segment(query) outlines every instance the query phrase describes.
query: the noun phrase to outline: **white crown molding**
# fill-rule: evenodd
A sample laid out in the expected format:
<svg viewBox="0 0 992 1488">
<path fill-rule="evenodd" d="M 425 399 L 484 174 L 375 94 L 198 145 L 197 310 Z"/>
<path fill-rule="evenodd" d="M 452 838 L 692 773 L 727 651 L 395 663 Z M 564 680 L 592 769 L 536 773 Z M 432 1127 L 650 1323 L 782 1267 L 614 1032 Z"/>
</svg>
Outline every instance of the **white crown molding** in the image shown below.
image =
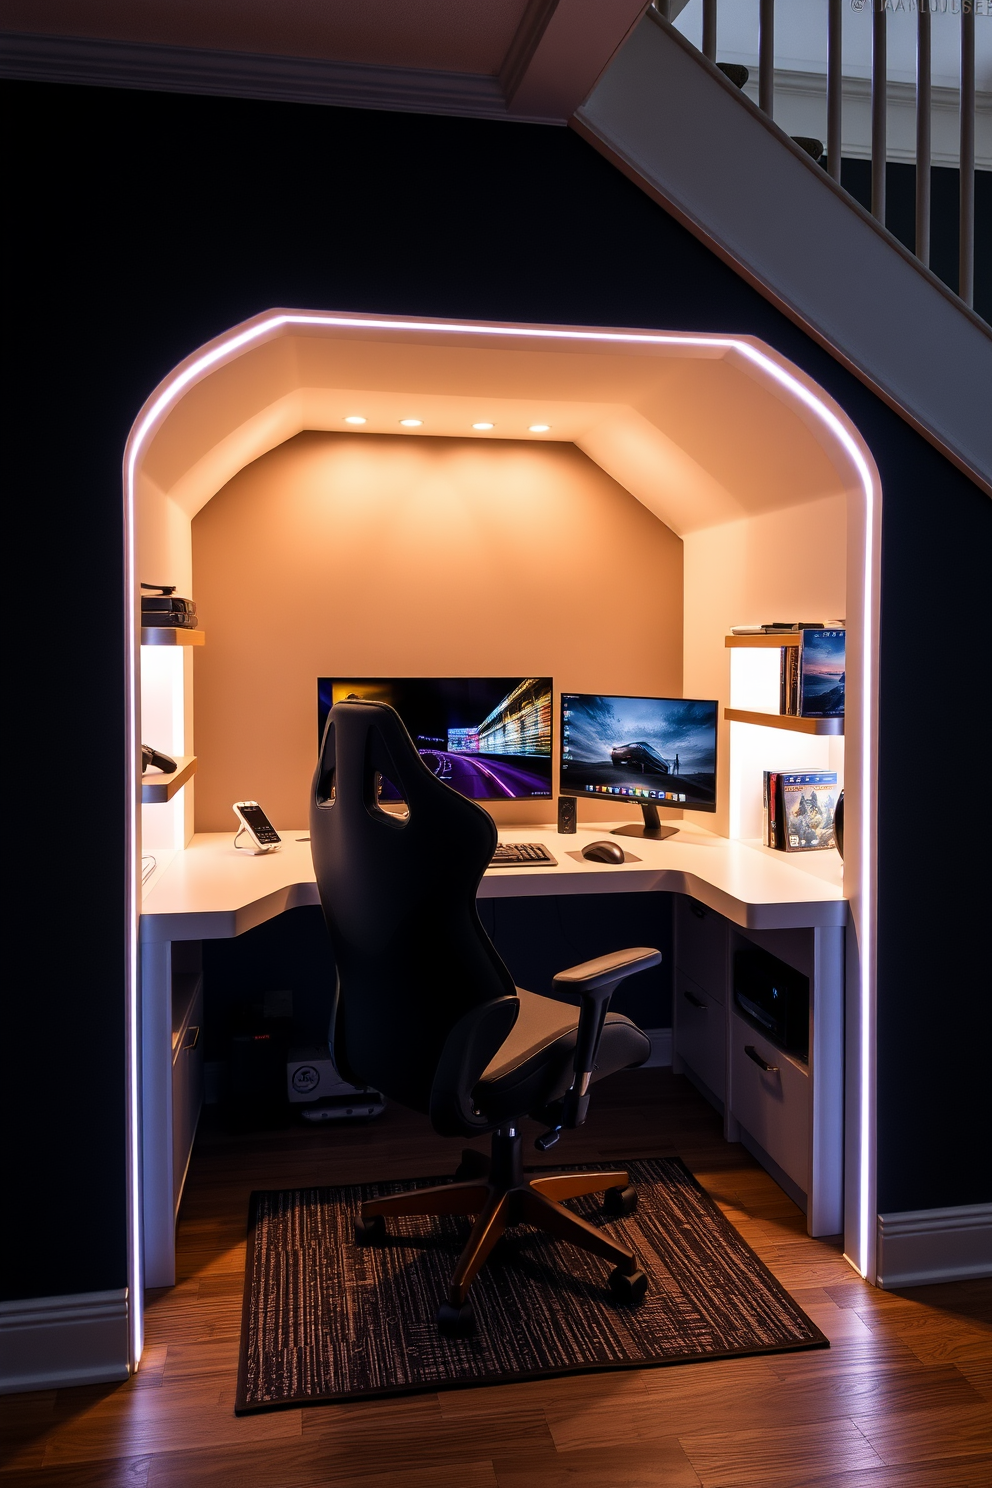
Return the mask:
<svg viewBox="0 0 992 1488">
<path fill-rule="evenodd" d="M 822 73 L 776 68 L 774 76 L 774 115 L 776 123 L 790 135 L 806 135 L 826 139 L 826 77 Z M 850 159 L 871 159 L 871 81 L 867 78 L 846 75 L 842 81 L 842 155 Z M 887 84 L 887 158 L 891 161 L 916 164 L 916 85 L 890 79 Z M 956 168 L 959 160 L 959 94 L 957 89 L 934 85 L 931 98 L 932 164 Z M 992 171 L 992 94 L 980 90 L 976 96 L 976 169 Z M 757 72 L 752 63 L 751 76 L 742 91 L 756 104 L 758 99 Z"/>
<path fill-rule="evenodd" d="M 565 125 L 644 12 L 645 0 L 529 0 L 497 75 L 457 72 L 201 47 L 187 43 L 155 43 L 131 39 L 0 31 L 0 76 L 11 79 L 224 96 Z"/>
<path fill-rule="evenodd" d="M 411 112 L 564 124 L 566 118 L 510 113 L 498 78 L 491 76 L 204 49 L 139 42 L 5 32 L 0 35 L 0 76 L 15 80 L 123 88 Z"/>
<path fill-rule="evenodd" d="M 0 1302 L 0 1394 L 122 1380 L 129 1377 L 128 1297 L 125 1289 Z"/>
<path fill-rule="evenodd" d="M 977 1205 L 879 1214 L 877 1221 L 877 1258 L 878 1286 L 887 1289 L 992 1276 L 992 1204 Z"/>
</svg>

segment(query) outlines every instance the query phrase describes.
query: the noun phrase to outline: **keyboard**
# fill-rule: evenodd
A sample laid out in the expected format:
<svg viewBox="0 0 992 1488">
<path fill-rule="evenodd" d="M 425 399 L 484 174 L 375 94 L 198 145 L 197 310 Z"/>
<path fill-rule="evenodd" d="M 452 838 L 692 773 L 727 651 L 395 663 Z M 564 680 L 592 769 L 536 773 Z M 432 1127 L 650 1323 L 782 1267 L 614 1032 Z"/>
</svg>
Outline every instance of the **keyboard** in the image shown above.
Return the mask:
<svg viewBox="0 0 992 1488">
<path fill-rule="evenodd" d="M 557 860 L 542 843 L 499 843 L 496 848 L 490 864 L 490 868 L 526 866 L 530 867 L 543 866 L 557 866 Z"/>
</svg>

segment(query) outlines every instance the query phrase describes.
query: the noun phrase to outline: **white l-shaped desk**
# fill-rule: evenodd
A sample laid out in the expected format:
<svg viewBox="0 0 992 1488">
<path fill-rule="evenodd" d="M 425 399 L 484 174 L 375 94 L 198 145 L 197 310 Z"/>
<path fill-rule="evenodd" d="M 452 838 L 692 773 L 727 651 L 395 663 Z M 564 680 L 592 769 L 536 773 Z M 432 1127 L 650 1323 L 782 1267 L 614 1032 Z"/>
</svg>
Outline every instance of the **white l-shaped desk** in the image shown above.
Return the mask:
<svg viewBox="0 0 992 1488">
<path fill-rule="evenodd" d="M 847 915 L 840 860 L 835 852 L 791 856 L 755 843 L 727 839 L 695 826 L 681 827 L 677 835 L 661 841 L 633 838 L 611 839 L 622 843 L 627 862 L 610 866 L 582 858 L 583 846 L 609 836 L 609 823 L 569 835 L 559 835 L 553 828 L 533 826 L 499 830 L 501 842 L 528 841 L 545 843 L 557 860 L 557 867 L 505 867 L 486 871 L 478 895 L 483 898 L 666 891 L 689 894 L 743 928 L 772 929 L 846 925 Z M 319 903 L 306 828 L 281 831 L 283 846 L 278 852 L 258 855 L 233 847 L 233 833 L 197 833 L 183 852 L 159 854 L 161 861 L 145 887 L 141 923 L 141 943 L 233 937 L 291 908 Z"/>
<path fill-rule="evenodd" d="M 307 829 L 279 830 L 284 844 L 279 852 L 261 855 L 233 848 L 233 833 L 197 833 L 184 851 L 156 851 L 157 864 L 144 887 L 140 928 L 142 1004 L 143 1147 L 146 1285 L 166 1285 L 174 1282 L 174 1196 L 180 1187 L 172 1170 L 172 945 L 177 942 L 234 937 L 292 908 L 319 904 Z M 833 852 L 789 856 L 756 843 L 730 840 L 688 823 L 664 841 L 622 837 L 625 863 L 609 866 L 582 858 L 582 846 L 609 836 L 609 822 L 566 835 L 538 826 L 500 829 L 500 840 L 544 842 L 557 860 L 556 866 L 489 869 L 482 880 L 478 896 L 488 898 L 669 891 L 690 896 L 746 931 L 812 929 L 830 950 L 822 959 L 837 969 L 830 997 L 818 997 L 821 1013 L 836 1023 L 842 1016 L 843 934 L 847 919 L 840 858 Z"/>
</svg>

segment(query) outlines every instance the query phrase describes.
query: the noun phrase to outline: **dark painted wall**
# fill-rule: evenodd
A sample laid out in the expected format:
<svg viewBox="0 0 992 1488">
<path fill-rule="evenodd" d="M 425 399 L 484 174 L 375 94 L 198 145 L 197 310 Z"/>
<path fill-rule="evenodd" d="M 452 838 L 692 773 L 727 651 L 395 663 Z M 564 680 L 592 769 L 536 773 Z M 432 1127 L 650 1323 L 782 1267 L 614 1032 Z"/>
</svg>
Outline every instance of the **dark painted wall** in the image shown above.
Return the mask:
<svg viewBox="0 0 992 1488">
<path fill-rule="evenodd" d="M 986 627 L 992 503 L 866 390 L 571 133 L 557 129 L 118 91 L 5 84 L 5 237 L 18 251 L 3 288 L 13 322 L 5 353 L 9 412 L 2 452 L 11 621 L 8 630 L 8 864 L 16 878 L 9 913 L 3 1037 L 7 1222 L 4 1297 L 110 1288 L 124 1284 L 122 722 L 120 463 L 128 427 L 149 390 L 182 356 L 229 325 L 273 305 L 755 333 L 803 366 L 847 408 L 872 447 L 884 481 L 880 991 L 880 1207 L 894 1210 L 990 1199 L 987 1075 L 988 887 L 967 858 L 984 832 L 983 800 L 969 804 L 988 745 L 983 652 L 968 643 Z"/>
</svg>

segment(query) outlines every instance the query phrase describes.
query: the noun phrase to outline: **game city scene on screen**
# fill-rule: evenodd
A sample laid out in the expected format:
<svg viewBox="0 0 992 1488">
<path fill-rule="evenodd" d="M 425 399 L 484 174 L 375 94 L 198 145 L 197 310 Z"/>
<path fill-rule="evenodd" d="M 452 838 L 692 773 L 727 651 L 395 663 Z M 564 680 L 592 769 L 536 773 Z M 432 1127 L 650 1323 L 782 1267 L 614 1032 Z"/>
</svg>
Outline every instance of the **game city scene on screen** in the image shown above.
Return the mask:
<svg viewBox="0 0 992 1488">
<path fill-rule="evenodd" d="M 552 796 L 552 680 L 548 678 L 437 678 L 339 679 L 319 678 L 318 683 L 318 725 L 321 738 L 330 707 L 351 697 L 388 703 L 396 709 L 425 763 L 439 779 L 471 800 L 490 801 Z M 390 799 L 388 788 L 383 790 L 382 799 Z"/>
<path fill-rule="evenodd" d="M 624 798 L 636 803 L 706 811 L 715 811 L 717 705 L 715 701 L 562 694 L 561 786 L 570 793 Z"/>
</svg>

